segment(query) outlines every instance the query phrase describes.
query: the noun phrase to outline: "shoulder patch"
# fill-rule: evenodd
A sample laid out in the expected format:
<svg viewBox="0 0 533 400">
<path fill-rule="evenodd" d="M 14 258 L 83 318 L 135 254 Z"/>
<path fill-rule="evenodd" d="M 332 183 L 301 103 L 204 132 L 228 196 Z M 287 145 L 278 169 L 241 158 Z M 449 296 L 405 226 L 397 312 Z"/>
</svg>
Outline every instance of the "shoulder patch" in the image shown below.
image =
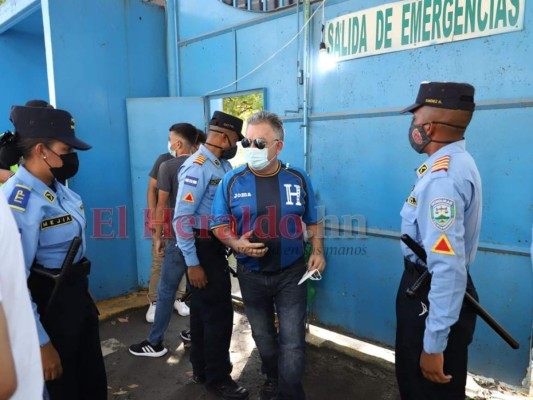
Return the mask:
<svg viewBox="0 0 533 400">
<path fill-rule="evenodd" d="M 188 192 L 183 198 L 182 200 L 186 202 L 193 203 L 194 203 L 194 197 L 192 193 L 193 192 Z"/>
<path fill-rule="evenodd" d="M 44 197 L 52 203 L 54 202 L 55 198 L 55 197 L 51 192 L 47 190 L 47 191 L 44 192 Z"/>
<path fill-rule="evenodd" d="M 449 255 L 455 255 L 455 253 L 446 235 L 444 233 L 436 242 L 432 248 L 431 251 L 435 253 Z"/>
<path fill-rule="evenodd" d="M 8 203 L 11 208 L 21 211 L 25 211 L 31 192 L 31 188 L 21 184 L 16 184 L 10 196 L 9 195 Z"/>
<path fill-rule="evenodd" d="M 423 176 L 428 170 L 428 167 L 426 163 L 425 163 L 418 167 L 416 171 L 416 172 L 418 176 L 419 177 Z"/>
<path fill-rule="evenodd" d="M 450 157 L 451 156 L 447 155 L 436 159 L 432 167 L 432 173 L 443 170 L 443 171 L 447 171 L 449 165 Z"/>
<path fill-rule="evenodd" d="M 410 205 L 415 207 L 417 206 L 417 202 L 415 197 L 413 196 L 409 196 L 407 200 L 406 200 L 409 205 L 410 203 Z"/>
<path fill-rule="evenodd" d="M 454 224 L 456 215 L 455 201 L 451 199 L 447 198 L 437 198 L 432 200 L 430 204 L 430 214 L 431 220 L 433 224 L 437 229 L 441 231 L 445 231 Z"/>
<path fill-rule="evenodd" d="M 199 165 L 203 165 L 207 159 L 204 155 L 200 154 L 195 158 L 195 160 L 193 162 Z"/>
<path fill-rule="evenodd" d="M 41 222 L 40 229 L 43 230 L 52 227 L 63 225 L 72 222 L 73 218 L 70 214 L 66 214 L 61 216 L 44 220 Z"/>
<path fill-rule="evenodd" d="M 184 180 L 184 184 L 191 186 L 196 187 L 198 183 L 198 178 L 191 176 L 186 176 Z"/>
</svg>

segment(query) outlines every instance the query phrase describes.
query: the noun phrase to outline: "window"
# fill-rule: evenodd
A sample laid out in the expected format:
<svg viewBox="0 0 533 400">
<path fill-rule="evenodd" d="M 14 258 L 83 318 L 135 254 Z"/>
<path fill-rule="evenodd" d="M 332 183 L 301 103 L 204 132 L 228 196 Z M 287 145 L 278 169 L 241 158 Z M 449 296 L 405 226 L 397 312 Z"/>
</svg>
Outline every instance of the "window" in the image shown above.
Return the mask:
<svg viewBox="0 0 533 400">
<path fill-rule="evenodd" d="M 254 90 L 223 95 L 221 96 L 214 96 L 209 98 L 209 110 L 211 116 L 214 111 L 219 110 L 243 119 L 245 122 L 243 126 L 243 135 L 246 131 L 246 121 L 253 113 L 264 109 L 264 90 L 260 89 L 258 90 Z M 234 168 L 245 163 L 242 153 L 242 148 L 239 142 L 237 154 L 230 162 Z"/>
</svg>

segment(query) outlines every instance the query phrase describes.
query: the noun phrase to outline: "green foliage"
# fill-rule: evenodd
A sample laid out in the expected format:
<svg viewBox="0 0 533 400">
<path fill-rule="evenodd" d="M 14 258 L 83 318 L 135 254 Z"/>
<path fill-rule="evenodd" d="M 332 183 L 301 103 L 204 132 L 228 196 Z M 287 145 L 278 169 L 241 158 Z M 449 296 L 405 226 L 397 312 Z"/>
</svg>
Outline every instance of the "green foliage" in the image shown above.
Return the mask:
<svg viewBox="0 0 533 400">
<path fill-rule="evenodd" d="M 223 111 L 227 113 L 238 117 L 245 120 L 255 112 L 263 109 L 263 92 L 258 92 L 256 93 L 234 97 L 228 97 L 223 99 Z"/>
<path fill-rule="evenodd" d="M 0 6 L 3 5 L 6 1 L 7 0 L 0 0 Z"/>
</svg>

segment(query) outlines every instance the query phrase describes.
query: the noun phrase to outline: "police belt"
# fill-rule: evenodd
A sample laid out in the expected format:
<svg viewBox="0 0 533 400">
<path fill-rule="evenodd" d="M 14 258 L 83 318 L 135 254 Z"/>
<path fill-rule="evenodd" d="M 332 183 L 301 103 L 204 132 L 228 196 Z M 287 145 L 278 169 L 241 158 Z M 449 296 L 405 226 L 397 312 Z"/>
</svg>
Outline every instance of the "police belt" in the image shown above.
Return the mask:
<svg viewBox="0 0 533 400">
<path fill-rule="evenodd" d="M 88 259 L 84 257 L 78 262 L 71 265 L 66 272 L 65 278 L 66 282 L 74 283 L 83 279 L 87 277 L 90 273 L 91 267 L 91 263 Z M 50 278 L 55 281 L 61 276 L 62 270 L 61 268 L 55 269 L 46 268 L 41 265 L 37 263 L 34 263 L 31 268 L 31 272 L 42 277 Z"/>
</svg>

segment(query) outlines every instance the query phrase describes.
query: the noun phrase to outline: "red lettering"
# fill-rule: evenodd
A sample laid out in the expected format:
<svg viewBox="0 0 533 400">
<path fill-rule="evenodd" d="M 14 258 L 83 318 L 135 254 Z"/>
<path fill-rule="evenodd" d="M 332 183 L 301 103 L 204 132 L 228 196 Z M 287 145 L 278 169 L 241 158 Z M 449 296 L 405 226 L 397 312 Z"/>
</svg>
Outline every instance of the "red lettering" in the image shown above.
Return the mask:
<svg viewBox="0 0 533 400">
<path fill-rule="evenodd" d="M 259 239 L 273 239 L 277 238 L 276 225 L 277 220 L 276 215 L 277 215 L 277 211 L 275 206 L 267 206 L 267 215 L 263 214 L 256 218 L 254 229 L 255 233 Z"/>
<path fill-rule="evenodd" d="M 113 223 L 112 218 L 113 214 L 113 210 L 110 208 L 96 208 L 91 210 L 93 213 L 93 233 L 91 238 L 98 239 L 111 239 L 115 237 L 113 229 L 108 233 L 103 233 L 103 227 L 106 226 L 112 227 Z M 110 218 L 108 219 L 104 219 L 104 214 L 109 214 Z"/>
<path fill-rule="evenodd" d="M 283 238 L 290 240 L 300 238 L 302 234 L 303 230 L 301 219 L 298 215 L 292 214 L 288 214 L 290 215 L 283 216 L 280 222 L 280 233 Z M 293 227 L 294 233 L 291 233 L 289 226 Z M 289 225 L 292 220 L 294 222 L 290 225 Z"/>
</svg>

